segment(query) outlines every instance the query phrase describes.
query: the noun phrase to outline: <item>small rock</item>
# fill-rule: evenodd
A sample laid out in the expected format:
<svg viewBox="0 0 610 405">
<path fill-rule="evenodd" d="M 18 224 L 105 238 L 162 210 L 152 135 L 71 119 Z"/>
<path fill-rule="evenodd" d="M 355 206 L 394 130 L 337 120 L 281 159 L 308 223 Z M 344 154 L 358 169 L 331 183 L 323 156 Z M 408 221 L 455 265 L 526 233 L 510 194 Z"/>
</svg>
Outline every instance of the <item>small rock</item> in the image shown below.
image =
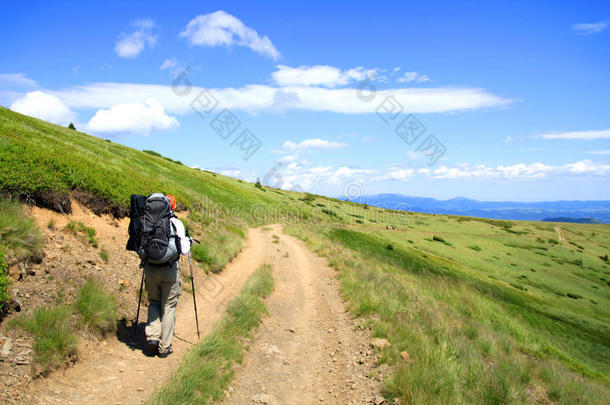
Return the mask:
<svg viewBox="0 0 610 405">
<path fill-rule="evenodd" d="M 143 387 L 139 387 L 138 386 L 137 391 L 142 392 L 144 391 L 144 388 Z"/>
<path fill-rule="evenodd" d="M 276 400 L 274 396 L 270 394 L 261 393 L 251 397 L 251 400 L 256 404 L 272 405 L 276 403 Z"/>
<path fill-rule="evenodd" d="M 386 403 L 386 400 L 381 395 L 377 395 L 374 400 L 374 404 L 377 405 L 381 405 Z"/>
<path fill-rule="evenodd" d="M 391 346 L 391 344 L 387 339 L 383 338 L 376 338 L 372 340 L 371 345 L 371 346 L 380 350 L 382 350 L 386 348 Z"/>
<path fill-rule="evenodd" d="M 9 338 L 5 341 L 1 351 L 0 352 L 3 356 L 7 356 L 10 355 L 11 350 L 13 346 L 13 340 Z"/>
</svg>

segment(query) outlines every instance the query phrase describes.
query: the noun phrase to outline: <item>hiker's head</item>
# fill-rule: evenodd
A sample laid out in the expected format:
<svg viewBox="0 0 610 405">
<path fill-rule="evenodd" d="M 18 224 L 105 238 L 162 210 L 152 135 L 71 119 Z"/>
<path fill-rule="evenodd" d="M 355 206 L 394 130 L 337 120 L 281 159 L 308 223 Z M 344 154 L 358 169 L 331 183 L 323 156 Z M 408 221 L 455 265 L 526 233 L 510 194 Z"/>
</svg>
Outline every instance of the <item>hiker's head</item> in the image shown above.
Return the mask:
<svg viewBox="0 0 610 405">
<path fill-rule="evenodd" d="M 166 197 L 168 197 L 170 201 L 170 205 L 172 210 L 175 210 L 176 206 L 176 200 L 174 196 L 170 195 L 166 195 Z"/>
</svg>

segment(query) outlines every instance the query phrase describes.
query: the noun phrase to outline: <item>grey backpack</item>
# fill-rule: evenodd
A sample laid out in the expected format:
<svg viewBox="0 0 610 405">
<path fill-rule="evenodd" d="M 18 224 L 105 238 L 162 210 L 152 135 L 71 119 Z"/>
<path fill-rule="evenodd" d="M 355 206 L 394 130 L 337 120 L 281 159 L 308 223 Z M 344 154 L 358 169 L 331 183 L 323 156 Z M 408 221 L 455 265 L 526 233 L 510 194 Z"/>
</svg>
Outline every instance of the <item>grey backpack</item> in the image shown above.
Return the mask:
<svg viewBox="0 0 610 405">
<path fill-rule="evenodd" d="M 169 198 L 160 193 L 153 193 L 148 197 L 144 203 L 140 221 L 141 243 L 137 253 L 143 262 L 153 264 L 167 264 L 178 260 L 179 256 L 179 248 L 180 244 L 176 240 L 178 237 L 171 220 L 174 216 L 171 207 Z"/>
</svg>

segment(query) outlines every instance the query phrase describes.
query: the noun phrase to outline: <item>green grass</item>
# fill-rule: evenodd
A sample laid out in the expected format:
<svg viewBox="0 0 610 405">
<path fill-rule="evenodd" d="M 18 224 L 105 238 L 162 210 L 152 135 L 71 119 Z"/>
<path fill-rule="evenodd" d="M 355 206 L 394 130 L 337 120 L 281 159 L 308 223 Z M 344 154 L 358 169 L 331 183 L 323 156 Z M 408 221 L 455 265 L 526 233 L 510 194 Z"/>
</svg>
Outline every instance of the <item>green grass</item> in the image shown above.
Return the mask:
<svg viewBox="0 0 610 405">
<path fill-rule="evenodd" d="M 8 275 L 7 266 L 4 256 L 4 253 L 0 251 L 0 311 L 2 311 L 4 303 L 8 301 L 10 298 L 9 290 L 10 286 L 10 280 Z"/>
<path fill-rule="evenodd" d="M 80 221 L 71 221 L 66 225 L 65 229 L 76 236 L 82 236 L 86 239 L 87 243 L 91 245 L 92 247 L 97 248 L 98 246 L 98 242 L 96 238 L 96 229 L 87 226 Z"/>
<path fill-rule="evenodd" d="M 152 404 L 204 404 L 221 399 L 234 374 L 233 367 L 236 362 L 241 362 L 247 345 L 247 340 L 251 338 L 253 332 L 257 327 L 262 317 L 267 311 L 263 300 L 273 289 L 273 281 L 270 265 L 262 265 L 259 269 L 249 278 L 238 297 L 229 303 L 226 315 L 215 326 L 213 330 L 204 340 L 189 351 L 179 369 L 161 389 L 157 391 L 150 402 Z"/>
<path fill-rule="evenodd" d="M 18 202 L 13 199 L 7 198 L 0 198 L 0 251 L 4 252 L 8 261 L 15 262 L 23 260 L 30 260 L 40 256 L 44 240 L 43 236 L 34 223 L 33 219 L 28 216 L 22 206 Z"/>
<path fill-rule="evenodd" d="M 81 287 L 76 300 L 75 306 L 77 310 L 81 315 L 83 321 L 87 328 L 103 336 L 108 333 L 115 331 L 116 327 L 117 311 L 118 307 L 115 297 L 105 291 L 101 285 L 91 280 L 87 280 Z"/>
<path fill-rule="evenodd" d="M 23 260 L 36 261 L 41 260 L 43 256 L 42 248 L 44 241 L 44 237 L 34 223 L 33 219 L 27 216 L 22 206 L 17 202 L 9 198 L 0 198 L 0 312 L 5 304 L 11 297 L 10 292 L 10 280 L 8 274 L 8 263 L 14 264 Z"/>
<path fill-rule="evenodd" d="M 130 194 L 148 194 L 157 190 L 173 195 L 188 208 L 188 214 L 178 213 L 193 235 L 203 243 L 193 247 L 193 257 L 207 271 L 220 271 L 242 248 L 248 227 L 276 223 L 292 224 L 290 229 L 338 269 L 342 294 L 354 316 L 362 316 L 373 323 L 374 335 L 387 338 L 394 344 L 380 355 L 395 371 L 385 386 L 387 398 L 400 397 L 404 403 L 500 403 L 514 402 L 599 403 L 610 397 L 610 225 L 560 224 L 566 241 L 559 241 L 553 224 L 425 214 L 380 209 L 308 193 L 275 190 L 178 164 L 154 153 L 142 152 L 28 117 L 0 108 L 0 161 L 4 162 L 0 177 L 1 192 L 49 204 L 49 195 L 62 198 L 83 192 L 93 195 L 116 213 L 126 212 Z M 218 345 L 219 332 L 206 342 L 208 352 L 192 352 L 189 365 L 203 364 L 202 377 L 191 377 L 183 367 L 179 396 L 186 403 L 207 400 L 209 395 L 196 396 L 202 381 L 213 381 L 210 390 L 214 391 L 231 377 L 218 353 L 226 349 Z M 399 351 L 407 350 L 413 361 L 405 365 Z M 176 393 L 166 386 L 163 392 Z M 385 229 L 396 224 L 397 230 Z"/>
<path fill-rule="evenodd" d="M 99 251 L 100 257 L 105 263 L 108 263 L 109 261 L 109 254 L 107 250 L 103 248 Z"/>
<path fill-rule="evenodd" d="M 498 229 L 498 241 L 486 242 L 495 225 L 479 221 L 463 222 L 458 233 L 451 217 L 442 222 L 429 217 L 426 222 L 404 234 L 378 229 L 342 228 L 326 225 L 311 226 L 293 225 L 287 231 L 306 241 L 313 250 L 328 258 L 331 265 L 338 269 L 342 292 L 352 313 L 372 320 L 374 336 L 388 339 L 393 346 L 380 353 L 383 360 L 398 370 L 386 383 L 385 394 L 388 399 L 399 398 L 405 403 L 520 403 L 532 401 L 532 392 L 541 392 L 546 399 L 561 403 L 607 403 L 610 393 L 608 382 L 609 335 L 607 326 L 608 312 L 604 309 L 589 310 L 594 304 L 583 299 L 561 298 L 545 289 L 568 275 L 556 271 L 538 270 L 521 279 L 509 263 L 496 263 L 494 273 L 481 267 L 488 259 L 482 252 L 501 251 L 506 240 L 518 239 L 523 243 L 524 231 L 515 225 L 509 228 L 518 233 L 506 232 L 504 225 Z M 452 230 L 451 239 L 458 255 L 430 238 L 440 230 Z M 517 261 L 531 265 L 540 261 L 531 250 L 525 250 Z M 586 296 L 608 302 L 608 290 L 601 294 L 592 288 Z M 516 279 L 527 285 L 527 291 L 515 288 L 507 281 Z M 576 291 L 592 282 L 587 279 L 568 285 Z M 408 364 L 399 357 L 404 349 L 413 360 Z M 479 251 L 472 249 L 471 245 L 484 247 Z M 426 250 L 414 247 L 424 245 Z"/>
<path fill-rule="evenodd" d="M 76 357 L 76 349 L 77 341 L 70 324 L 72 312 L 68 306 L 58 306 L 56 307 L 43 307 L 38 309 L 29 317 L 22 317 L 14 319 L 13 324 L 29 332 L 34 338 L 35 342 L 34 346 L 35 362 L 40 366 L 42 374 L 46 374 L 53 369 L 61 365 L 68 359 Z"/>
</svg>

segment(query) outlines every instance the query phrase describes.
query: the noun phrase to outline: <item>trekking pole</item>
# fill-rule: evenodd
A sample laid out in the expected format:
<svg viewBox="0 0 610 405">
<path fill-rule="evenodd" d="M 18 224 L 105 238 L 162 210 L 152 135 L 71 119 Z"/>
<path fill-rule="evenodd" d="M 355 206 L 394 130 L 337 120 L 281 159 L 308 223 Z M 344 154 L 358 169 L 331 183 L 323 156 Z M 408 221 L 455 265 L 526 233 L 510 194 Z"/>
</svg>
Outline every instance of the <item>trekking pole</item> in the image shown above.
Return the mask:
<svg viewBox="0 0 610 405">
<path fill-rule="evenodd" d="M 193 297 L 194 308 L 196 320 L 196 331 L 198 338 L 199 341 L 200 339 L 200 333 L 198 321 L 197 307 L 196 302 L 196 297 L 194 283 L 193 271 L 192 269 L 191 254 L 189 250 L 189 261 L 190 275 L 192 287 Z"/>
<path fill-rule="evenodd" d="M 141 283 L 140 287 L 138 304 L 137 311 L 136 320 L 133 333 L 132 341 L 132 345 L 135 347 L 136 343 L 137 327 L 138 329 L 139 317 L 140 309 L 142 294 L 144 279 L 144 272 L 142 269 L 142 274 Z"/>
</svg>

